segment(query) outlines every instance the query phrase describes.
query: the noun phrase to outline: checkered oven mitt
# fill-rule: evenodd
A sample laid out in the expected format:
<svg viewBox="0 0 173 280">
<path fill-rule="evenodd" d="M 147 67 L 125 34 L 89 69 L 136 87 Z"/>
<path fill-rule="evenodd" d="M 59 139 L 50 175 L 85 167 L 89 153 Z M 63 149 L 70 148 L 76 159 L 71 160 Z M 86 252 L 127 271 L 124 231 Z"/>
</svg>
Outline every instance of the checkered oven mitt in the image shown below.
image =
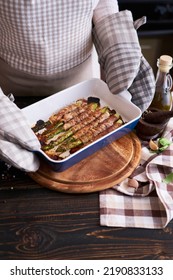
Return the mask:
<svg viewBox="0 0 173 280">
<path fill-rule="evenodd" d="M 169 175 L 173 174 L 173 120 L 170 120 L 162 137 L 164 137 L 172 143 L 168 147 L 168 148 L 158 154 L 152 152 L 149 148 L 149 142 L 142 142 L 142 146 L 141 161 L 137 169 L 131 174 L 130 179 L 135 179 L 139 185 L 136 189 L 129 186 L 129 178 L 125 179 L 122 183 L 100 193 L 100 224 L 106 226 L 134 227 L 145 228 L 163 228 L 173 219 L 173 181 L 169 180 L 166 184 L 165 178 Z"/>
<path fill-rule="evenodd" d="M 126 10 L 111 15 L 95 23 L 93 30 L 93 39 L 98 55 L 100 64 L 104 72 L 106 81 L 111 92 L 114 94 L 127 90 L 131 93 L 132 97 L 131 101 L 143 111 L 145 111 L 149 106 L 153 97 L 155 89 L 155 78 L 151 67 L 142 54 L 136 30 L 141 24 L 145 23 L 145 17 L 133 22 L 133 18 L 131 12 Z"/>
<path fill-rule="evenodd" d="M 36 171 L 39 167 L 39 161 L 34 153 L 30 151 L 40 148 L 40 144 L 37 138 L 27 122 L 27 121 L 21 110 L 6 96 L 3 93 L 0 88 L 0 159 L 6 162 L 15 167 L 28 172 L 32 172 Z"/>
</svg>

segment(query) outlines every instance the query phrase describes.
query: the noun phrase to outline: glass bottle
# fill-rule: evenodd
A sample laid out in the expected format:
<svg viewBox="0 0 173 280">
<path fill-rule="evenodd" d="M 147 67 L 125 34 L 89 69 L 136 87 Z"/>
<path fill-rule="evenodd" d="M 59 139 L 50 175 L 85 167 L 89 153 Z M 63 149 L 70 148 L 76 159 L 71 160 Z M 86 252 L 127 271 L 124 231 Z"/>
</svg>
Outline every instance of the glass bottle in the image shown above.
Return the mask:
<svg viewBox="0 0 173 280">
<path fill-rule="evenodd" d="M 156 85 L 155 94 L 150 106 L 150 108 L 159 110 L 168 111 L 172 109 L 172 95 L 171 91 L 172 85 L 172 78 L 169 72 L 173 65 L 172 62 L 172 57 L 167 55 L 163 55 L 158 59 L 157 63 L 158 69 L 156 77 Z"/>
</svg>

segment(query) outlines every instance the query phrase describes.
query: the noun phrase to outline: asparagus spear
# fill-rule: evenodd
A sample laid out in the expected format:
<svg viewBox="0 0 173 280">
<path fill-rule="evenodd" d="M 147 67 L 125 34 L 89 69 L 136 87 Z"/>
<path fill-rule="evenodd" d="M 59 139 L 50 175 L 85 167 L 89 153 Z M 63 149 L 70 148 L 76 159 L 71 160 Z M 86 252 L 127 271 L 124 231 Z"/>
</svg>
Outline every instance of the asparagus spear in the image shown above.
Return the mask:
<svg viewBox="0 0 173 280">
<path fill-rule="evenodd" d="M 62 136 L 55 141 L 53 141 L 48 144 L 43 146 L 42 148 L 44 151 L 49 150 L 55 147 L 56 146 L 57 146 L 61 143 L 66 139 L 72 135 L 73 133 L 73 131 L 71 130 L 67 130 L 69 131 L 64 132 Z"/>
</svg>

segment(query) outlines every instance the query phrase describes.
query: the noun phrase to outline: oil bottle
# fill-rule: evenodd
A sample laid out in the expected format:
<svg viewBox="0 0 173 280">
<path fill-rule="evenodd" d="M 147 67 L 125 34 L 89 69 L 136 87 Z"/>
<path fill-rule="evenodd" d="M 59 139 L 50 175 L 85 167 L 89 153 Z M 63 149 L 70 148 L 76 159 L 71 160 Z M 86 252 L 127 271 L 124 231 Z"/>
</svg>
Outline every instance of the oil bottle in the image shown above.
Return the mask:
<svg viewBox="0 0 173 280">
<path fill-rule="evenodd" d="M 153 99 L 149 108 L 154 109 L 165 111 L 168 111 L 172 109 L 172 95 L 171 91 L 172 87 L 172 78 L 169 72 L 173 65 L 172 57 L 167 55 L 162 55 L 157 61 L 158 70 L 156 76 L 156 85 L 155 94 Z"/>
</svg>

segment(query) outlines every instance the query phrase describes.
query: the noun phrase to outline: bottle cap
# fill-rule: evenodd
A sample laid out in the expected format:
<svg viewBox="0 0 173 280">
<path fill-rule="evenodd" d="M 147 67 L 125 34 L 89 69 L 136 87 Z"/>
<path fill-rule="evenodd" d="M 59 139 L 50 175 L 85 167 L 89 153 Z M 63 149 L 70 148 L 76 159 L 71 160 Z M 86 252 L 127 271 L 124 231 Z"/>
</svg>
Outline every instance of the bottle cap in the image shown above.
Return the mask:
<svg viewBox="0 0 173 280">
<path fill-rule="evenodd" d="M 172 57 L 167 55 L 162 55 L 161 57 L 160 55 L 159 64 L 167 66 L 172 66 Z"/>
<path fill-rule="evenodd" d="M 162 55 L 158 60 L 158 65 L 161 70 L 161 71 L 165 72 L 169 72 L 170 68 L 171 69 L 173 65 L 172 61 L 173 63 L 173 60 L 171 56 L 167 55 Z"/>
</svg>

